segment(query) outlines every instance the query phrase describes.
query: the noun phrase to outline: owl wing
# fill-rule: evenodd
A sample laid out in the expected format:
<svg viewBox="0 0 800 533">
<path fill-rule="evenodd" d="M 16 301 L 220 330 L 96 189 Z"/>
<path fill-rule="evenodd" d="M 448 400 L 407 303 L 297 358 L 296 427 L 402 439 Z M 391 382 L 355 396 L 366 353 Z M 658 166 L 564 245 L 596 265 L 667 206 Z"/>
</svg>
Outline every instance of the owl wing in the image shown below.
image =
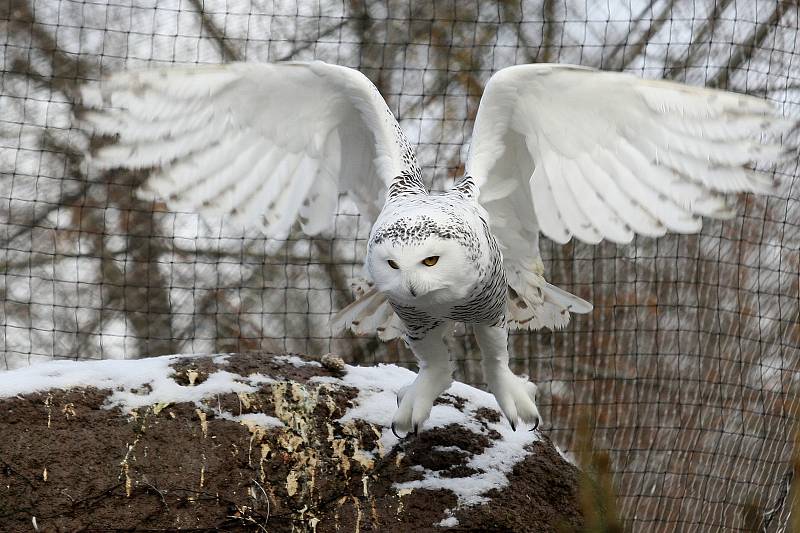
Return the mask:
<svg viewBox="0 0 800 533">
<path fill-rule="evenodd" d="M 248 225 L 260 226 L 267 236 L 284 239 L 298 216 L 306 233 L 313 235 L 331 226 L 340 192 L 350 193 L 362 214 L 374 221 L 383 204 L 387 188 L 395 178 L 417 163 L 392 113 L 373 84 L 356 70 L 317 61 L 270 64 L 234 63 L 225 65 L 133 71 L 115 74 L 96 85 L 83 87 L 81 121 L 98 134 L 116 137 L 116 141 L 95 150 L 92 160 L 103 168 L 154 169 L 140 192 L 164 200 L 170 208 L 228 214 Z"/>
<path fill-rule="evenodd" d="M 592 306 L 578 299 L 570 301 L 568 293 L 558 294 L 543 281 L 538 249 L 538 232 L 562 244 L 574 237 L 585 242 L 630 242 L 636 234 L 659 237 L 667 232 L 693 233 L 701 230 L 701 216 L 725 218 L 733 215 L 725 200 L 726 192 L 769 192 L 774 189 L 770 177 L 747 167 L 752 162 L 774 163 L 790 155 L 779 142 L 768 140 L 789 132 L 796 122 L 782 118 L 770 103 L 753 97 L 665 81 L 644 80 L 629 74 L 606 72 L 575 66 L 542 64 L 514 66 L 499 71 L 488 82 L 477 113 L 466 171 L 480 189 L 480 201 L 489 214 L 492 230 L 502 246 L 510 287 L 530 301 L 549 299 L 576 312 L 587 312 Z"/>
</svg>

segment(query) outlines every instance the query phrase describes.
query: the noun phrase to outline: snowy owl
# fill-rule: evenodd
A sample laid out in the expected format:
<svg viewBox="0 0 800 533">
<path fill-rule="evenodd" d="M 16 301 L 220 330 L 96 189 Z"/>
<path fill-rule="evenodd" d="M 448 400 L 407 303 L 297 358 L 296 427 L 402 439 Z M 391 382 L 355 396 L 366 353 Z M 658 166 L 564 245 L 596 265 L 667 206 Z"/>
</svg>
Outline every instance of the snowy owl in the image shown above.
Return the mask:
<svg viewBox="0 0 800 533">
<path fill-rule="evenodd" d="M 560 244 L 569 241 L 630 243 L 636 234 L 655 237 L 671 232 L 692 233 L 701 230 L 701 216 L 720 218 L 732 216 L 725 193 L 773 191 L 773 182 L 747 166 L 754 162 L 775 163 L 790 155 L 779 143 L 795 122 L 780 117 L 773 105 L 755 97 L 567 65 L 535 64 L 503 68 L 489 80 L 479 105 L 464 174 L 447 192 L 436 194 L 426 189 L 412 148 L 376 87 L 357 70 L 316 61 L 269 64 L 240 63 L 119 73 L 83 90 L 83 121 L 96 133 L 117 138 L 93 154 L 92 163 L 104 168 L 153 169 L 141 193 L 164 200 L 171 208 L 224 213 L 281 240 L 298 220 L 306 234 L 317 235 L 332 226 L 339 193 L 349 193 L 362 215 L 373 222 L 365 258 L 364 281 L 354 286 L 358 299 L 335 315 L 334 326 L 387 339 L 402 336 L 420 363 L 416 380 L 400 390 L 392 431 L 416 433 L 429 417 L 434 400 L 451 385 L 453 366 L 444 339 L 456 321 L 471 326 L 481 351 L 485 381 L 511 425 L 539 426 L 535 384 L 509 370 L 508 328 L 563 328 L 572 313 L 591 312 L 589 303 L 546 282 L 538 248 L 539 232 Z"/>
</svg>

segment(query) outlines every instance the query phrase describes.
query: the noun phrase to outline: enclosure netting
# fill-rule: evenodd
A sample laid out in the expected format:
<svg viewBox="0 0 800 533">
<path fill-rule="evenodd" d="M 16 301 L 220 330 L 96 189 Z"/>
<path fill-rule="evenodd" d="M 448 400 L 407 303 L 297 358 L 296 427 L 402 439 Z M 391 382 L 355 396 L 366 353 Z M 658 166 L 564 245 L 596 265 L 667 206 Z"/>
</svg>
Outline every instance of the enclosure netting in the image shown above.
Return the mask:
<svg viewBox="0 0 800 533">
<path fill-rule="evenodd" d="M 357 363 L 397 362 L 413 367 L 411 355 L 401 344 L 329 334 L 327 319 L 350 300 L 348 279 L 358 274 L 370 225 L 343 199 L 333 229 L 319 238 L 307 239 L 298 231 L 281 244 L 227 220 L 173 212 L 133 195 L 142 174 L 96 171 L 81 156 L 90 141 L 71 121 L 76 87 L 126 67 L 316 58 L 357 68 L 376 83 L 416 148 L 429 183 L 440 189 L 460 174 L 481 90 L 491 74 L 504 66 L 533 62 L 573 63 L 749 93 L 772 100 L 787 116 L 800 117 L 798 11 L 795 2 L 630 0 L 486 2 L 249 1 L 154 0 L 106 2 L 89 0 L 0 1 L 2 72 L 0 80 L 1 367 L 9 369 L 51 359 L 131 358 L 164 354 L 266 350 L 319 354 L 331 351 Z M 772 196 L 745 196 L 736 203 L 738 216 L 729 222 L 705 222 L 701 235 L 639 238 L 627 246 L 541 243 L 548 279 L 594 303 L 594 313 L 575 317 L 565 331 L 512 334 L 513 369 L 537 381 L 545 431 L 565 450 L 573 448 L 577 413 L 585 406 L 595 412 L 596 445 L 610 451 L 622 513 L 634 531 L 783 529 L 788 522 L 794 411 L 791 402 L 799 387 L 800 182 L 795 160 L 777 169 L 780 186 Z M 458 364 L 457 378 L 482 386 L 475 341 L 460 330 L 450 344 Z"/>
</svg>

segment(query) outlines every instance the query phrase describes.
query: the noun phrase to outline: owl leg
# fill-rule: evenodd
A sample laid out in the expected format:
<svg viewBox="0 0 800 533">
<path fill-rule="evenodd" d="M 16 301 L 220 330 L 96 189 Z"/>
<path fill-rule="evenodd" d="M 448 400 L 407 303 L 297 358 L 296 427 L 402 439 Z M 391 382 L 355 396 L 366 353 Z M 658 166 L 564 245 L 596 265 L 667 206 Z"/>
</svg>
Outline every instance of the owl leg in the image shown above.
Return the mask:
<svg viewBox="0 0 800 533">
<path fill-rule="evenodd" d="M 419 371 L 415 380 L 398 392 L 398 408 L 393 419 L 392 426 L 393 431 L 407 433 L 418 433 L 419 429 L 428 418 L 435 399 L 451 386 L 452 381 L 453 367 L 448 350 L 444 342 L 444 337 L 451 323 L 446 322 L 429 331 L 422 339 L 406 338 L 407 342 L 418 361 Z"/>
<path fill-rule="evenodd" d="M 477 342 L 482 352 L 482 365 L 485 379 L 490 390 L 494 395 L 501 409 L 514 430 L 519 420 L 536 428 L 542 421 L 535 403 L 535 397 L 537 388 L 535 384 L 512 373 L 508 365 L 509 357 L 507 346 L 508 338 L 507 329 L 502 327 L 483 325 L 475 325 L 474 330 Z"/>
</svg>

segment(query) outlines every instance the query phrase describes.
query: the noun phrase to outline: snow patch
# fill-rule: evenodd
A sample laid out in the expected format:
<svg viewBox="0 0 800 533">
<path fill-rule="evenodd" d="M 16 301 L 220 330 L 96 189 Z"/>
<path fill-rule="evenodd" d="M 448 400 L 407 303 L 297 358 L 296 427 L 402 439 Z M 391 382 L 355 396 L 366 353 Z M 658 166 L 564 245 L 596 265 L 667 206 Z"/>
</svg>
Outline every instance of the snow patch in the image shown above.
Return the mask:
<svg viewBox="0 0 800 533">
<path fill-rule="evenodd" d="M 261 385 L 266 384 L 276 383 L 278 381 L 273 378 L 269 376 L 264 375 L 260 373 L 256 373 L 251 375 L 247 378 L 247 382 L 252 385 L 257 386 Z"/>
<path fill-rule="evenodd" d="M 563 451 L 557 444 L 553 443 L 553 445 L 561 457 L 566 461 L 579 468 L 580 468 L 578 464 L 577 459 L 573 452 L 567 451 Z"/>
<path fill-rule="evenodd" d="M 465 451 L 456 446 L 434 446 L 433 448 L 432 446 L 432 451 L 441 452 L 439 453 L 446 452 L 463 452 Z"/>
<path fill-rule="evenodd" d="M 469 477 L 452 478 L 442 477 L 441 472 L 425 469 L 424 479 L 395 484 L 396 489 L 424 489 L 435 490 L 448 489 L 458 497 L 458 506 L 470 506 L 486 503 L 490 500 L 483 495 L 493 489 L 501 489 L 510 484 L 507 475 L 517 463 L 524 459 L 530 453 L 523 447 L 538 440 L 538 433 L 520 430 L 515 433 L 508 429 L 500 439 L 495 440 L 481 453 L 472 457 L 465 465 L 478 471 Z M 490 428 L 499 431 L 498 424 L 489 424 Z"/>
<path fill-rule="evenodd" d="M 212 359 L 212 363 L 219 365 L 227 364 L 229 358 L 231 354 L 217 354 L 219 355 L 214 355 Z"/>
<path fill-rule="evenodd" d="M 267 428 L 270 427 L 285 427 L 285 424 L 280 420 L 278 418 L 261 413 L 251 413 L 234 416 L 224 412 L 220 414 L 221 418 L 241 423 L 248 426 L 255 426 Z"/>
<path fill-rule="evenodd" d="M 193 386 L 181 386 L 170 377 L 175 373 L 170 365 L 179 360 L 194 357 L 174 355 L 134 360 L 68 361 L 53 361 L 30 367 L 0 373 L 0 398 L 45 391 L 53 389 L 68 389 L 80 387 L 90 387 L 113 390 L 107 401 L 107 407 L 118 407 L 127 412 L 140 407 L 161 403 L 198 403 L 205 398 L 224 393 L 251 393 L 257 390 L 256 386 L 241 382 L 241 376 L 222 370 L 210 374 L 206 380 Z"/>
<path fill-rule="evenodd" d="M 276 355 L 272 357 L 276 361 L 292 365 L 298 367 L 308 366 L 319 367 L 323 366 L 318 362 L 305 360 L 295 355 Z"/>
<path fill-rule="evenodd" d="M 502 437 L 492 441 L 481 453 L 470 458 L 465 465 L 477 471 L 470 477 L 452 478 L 442 477 L 439 471 L 423 469 L 424 479 L 394 484 L 395 490 L 412 489 L 449 490 L 457 496 L 459 507 L 480 504 L 489 501 L 483 495 L 493 489 L 501 489 L 509 484 L 507 474 L 530 453 L 524 447 L 539 440 L 538 432 L 531 432 L 521 428 L 515 432 L 503 418 L 498 422 L 479 422 L 475 414 L 481 407 L 497 411 L 497 405 L 493 395 L 459 382 L 454 382 L 446 393 L 466 400 L 463 409 L 457 409 L 451 405 L 434 405 L 429 420 L 424 424 L 425 429 L 457 424 L 476 433 L 489 436 L 493 429 Z M 380 439 L 383 446 L 388 450 L 399 442 L 389 429 L 396 407 L 396 393 L 402 387 L 410 383 L 417 376 L 414 372 L 398 366 L 382 364 L 374 367 L 357 367 L 346 365 L 346 375 L 338 381 L 358 389 L 360 395 L 353 401 L 354 405 L 340 420 L 361 419 L 384 428 Z"/>
<path fill-rule="evenodd" d="M 107 407 L 119 407 L 126 412 L 147 405 L 188 402 L 200 405 L 201 400 L 223 393 L 253 393 L 263 384 L 276 381 L 271 377 L 259 373 L 245 377 L 223 370 L 214 371 L 204 381 L 193 386 L 182 386 L 172 379 L 175 372 L 170 366 L 178 361 L 201 356 L 182 356 L 174 355 L 134 360 L 68 361 L 53 361 L 25 368 L 0 373 L 0 398 L 59 389 L 93 387 L 113 391 L 107 402 Z M 488 436 L 490 444 L 480 453 L 469 458 L 466 466 L 475 470 L 475 475 L 459 478 L 441 477 L 440 472 L 418 467 L 424 478 L 393 485 L 396 490 L 430 489 L 435 490 L 447 489 L 457 495 L 459 507 L 484 503 L 489 499 L 482 495 L 493 489 L 501 489 L 509 484 L 507 474 L 530 453 L 524 448 L 540 439 L 538 432 L 529 432 L 522 428 L 514 432 L 504 419 L 498 422 L 479 421 L 476 414 L 480 408 L 498 409 L 493 395 L 457 381 L 446 392 L 465 401 L 462 410 L 448 404 L 434 405 L 424 430 L 456 424 L 478 434 Z M 310 382 L 351 386 L 358 390 L 358 395 L 340 421 L 360 419 L 383 429 L 379 443 L 388 451 L 399 443 L 389 428 L 397 406 L 396 391 L 414 380 L 416 374 L 408 369 L 393 365 L 382 364 L 374 367 L 359 367 L 347 365 L 344 377 L 313 377 Z M 282 422 L 276 418 L 259 413 L 238 415 L 218 413 L 221 417 L 249 425 L 268 427 L 283 426 Z M 316 362 L 307 362 L 296 356 L 276 356 L 279 361 L 299 366 L 321 366 Z M 451 514 L 440 523 L 444 527 L 453 527 L 455 518 Z M 458 451 L 457 446 L 437 447 L 437 451 Z M 216 355 L 214 361 L 223 364 L 228 356 Z M 501 435 L 498 440 L 490 436 L 494 431 Z"/>
<path fill-rule="evenodd" d="M 435 525 L 439 527 L 446 527 L 450 528 L 458 526 L 459 522 L 457 518 L 454 515 L 450 514 Z M 452 513 L 452 511 L 449 512 Z"/>
</svg>

